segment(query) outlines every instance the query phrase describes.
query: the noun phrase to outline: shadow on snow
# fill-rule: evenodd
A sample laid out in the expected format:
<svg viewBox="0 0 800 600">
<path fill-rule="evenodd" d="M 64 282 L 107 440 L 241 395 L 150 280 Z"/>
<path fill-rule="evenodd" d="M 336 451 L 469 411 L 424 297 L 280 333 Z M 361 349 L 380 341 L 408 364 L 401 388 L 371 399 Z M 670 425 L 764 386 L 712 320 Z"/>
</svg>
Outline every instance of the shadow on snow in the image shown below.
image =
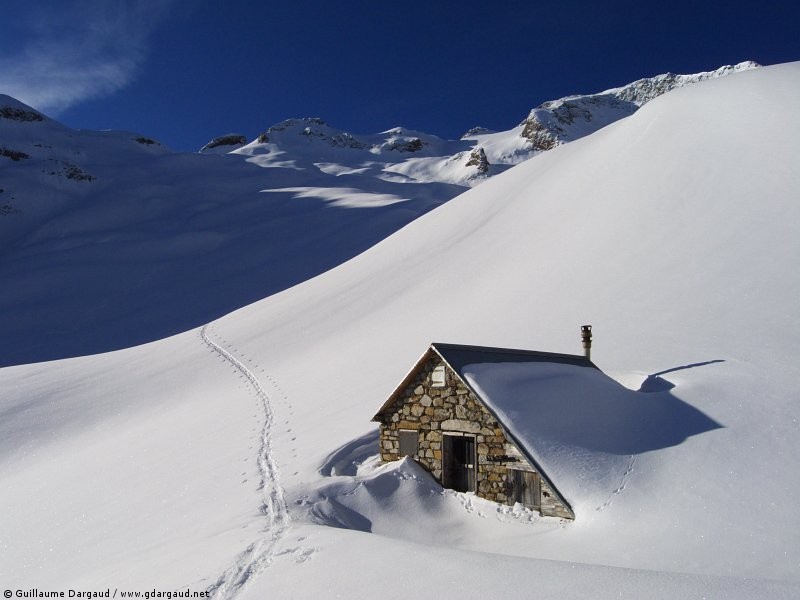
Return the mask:
<svg viewBox="0 0 800 600">
<path fill-rule="evenodd" d="M 604 375 L 599 379 L 595 396 L 584 387 L 583 393 L 572 398 L 571 406 L 544 405 L 535 426 L 529 429 L 526 438 L 537 444 L 540 440 L 549 460 L 557 460 L 560 452 L 566 457 L 560 466 L 597 474 L 619 470 L 629 463 L 626 457 L 679 445 L 689 437 L 725 427 L 698 409 L 674 395 L 675 384 L 661 377 L 669 373 L 724 362 L 718 359 L 671 368 L 648 376 L 638 391 L 629 390 Z M 379 433 L 377 428 L 341 446 L 326 457 L 319 469 L 321 475 L 332 478 L 318 489 L 313 499 L 306 499 L 314 522 L 330 526 L 369 532 L 373 531 L 373 522 L 367 515 L 382 510 L 396 510 L 405 501 L 393 497 L 404 479 L 416 480 L 413 493 L 421 498 L 441 494 L 442 488 L 423 467 L 409 459 L 376 468 L 365 476 L 358 476 L 359 467 L 372 460 L 377 465 Z M 522 424 L 516 422 L 515 427 L 526 429 Z M 538 439 L 530 439 L 538 433 Z"/>
</svg>

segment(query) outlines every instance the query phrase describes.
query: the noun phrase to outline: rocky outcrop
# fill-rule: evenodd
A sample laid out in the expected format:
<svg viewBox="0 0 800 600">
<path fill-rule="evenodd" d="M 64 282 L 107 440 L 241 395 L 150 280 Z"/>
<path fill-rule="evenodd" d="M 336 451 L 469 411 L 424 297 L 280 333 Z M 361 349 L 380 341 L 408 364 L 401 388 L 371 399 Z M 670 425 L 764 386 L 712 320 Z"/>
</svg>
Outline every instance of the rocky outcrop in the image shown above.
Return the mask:
<svg viewBox="0 0 800 600">
<path fill-rule="evenodd" d="M 425 144 L 419 137 L 408 139 L 400 139 L 394 140 L 385 145 L 384 148 L 391 151 L 404 152 L 417 152 L 423 149 Z"/>
<path fill-rule="evenodd" d="M 541 151 L 546 151 L 551 149 L 560 143 L 560 135 L 564 133 L 562 129 L 542 123 L 538 115 L 533 113 L 520 125 L 523 125 L 523 129 L 520 135 L 529 141 L 532 150 Z"/>
<path fill-rule="evenodd" d="M 479 146 L 472 150 L 466 163 L 466 166 L 472 166 L 476 167 L 476 176 L 486 175 L 489 170 L 490 164 L 482 147 Z"/>
<path fill-rule="evenodd" d="M 330 137 L 330 142 L 332 146 L 339 147 L 343 147 L 357 149 L 364 149 L 369 147 L 369 145 L 360 141 L 349 133 L 344 132 Z"/>
<path fill-rule="evenodd" d="M 751 61 L 747 61 L 732 65 L 725 65 L 713 71 L 705 72 L 689 75 L 684 75 L 669 73 L 658 75 L 654 77 L 640 79 L 620 88 L 607 91 L 619 99 L 636 104 L 640 106 L 661 95 L 674 89 L 702 81 L 726 76 L 738 72 L 760 67 L 758 63 Z"/>
<path fill-rule="evenodd" d="M 535 108 L 521 124 L 523 128 L 520 135 L 528 140 L 533 151 L 547 151 L 562 143 L 577 139 L 595 131 L 611 123 L 634 113 L 639 108 L 635 104 L 618 98 L 612 94 L 605 93 L 595 95 L 567 98 L 546 102 Z"/>
<path fill-rule="evenodd" d="M 243 146 L 247 141 L 246 137 L 240 134 L 233 133 L 222 136 L 216 137 L 200 149 L 200 153 L 204 153 L 216 149 L 221 149 L 227 152 Z"/>
<path fill-rule="evenodd" d="M 492 131 L 484 127 L 477 126 L 470 129 L 463 134 L 460 139 L 467 139 L 474 136 L 478 135 L 482 135 L 486 134 L 493 133 Z"/>
<path fill-rule="evenodd" d="M 346 132 L 338 133 L 334 134 L 311 127 L 305 127 L 301 134 L 309 138 L 315 138 L 325 142 L 334 147 L 361 149 L 369 148 L 368 144 L 361 142 L 352 135 Z"/>
<path fill-rule="evenodd" d="M 571 96 L 543 103 L 532 110 L 526 119 L 521 123 L 522 129 L 520 136 L 528 140 L 532 151 L 547 151 L 560 144 L 578 139 L 633 113 L 644 104 L 674 89 L 709 79 L 721 77 L 737 72 L 758 67 L 757 63 L 745 62 L 730 66 L 725 66 L 713 71 L 689 75 L 679 75 L 668 73 L 641 79 L 621 87 L 595 94 Z"/>
<path fill-rule="evenodd" d="M 28 110 L 17 107 L 9 106 L 2 106 L 0 109 L 0 118 L 23 122 L 31 122 L 42 121 L 44 120 L 44 116 L 33 110 Z"/>
<path fill-rule="evenodd" d="M 96 180 L 95 176 L 88 173 L 79 166 L 70 162 L 58 160 L 50 160 L 45 164 L 50 163 L 52 166 L 44 168 L 42 172 L 52 176 L 63 177 L 74 181 L 89 182 Z"/>
<path fill-rule="evenodd" d="M 323 142 L 333 147 L 357 149 L 368 149 L 370 145 L 361 141 L 351 134 L 347 132 L 338 131 L 332 128 L 323 120 L 317 117 L 299 118 L 288 119 L 270 127 L 258 136 L 257 142 L 263 144 L 272 142 L 278 143 L 281 135 L 292 134 L 295 129 L 297 134 L 311 140 Z"/>
<path fill-rule="evenodd" d="M 0 147 L 0 156 L 4 157 L 16 162 L 29 158 L 29 155 L 24 152 L 10 149 L 5 147 Z"/>
<path fill-rule="evenodd" d="M 8 196 L 3 194 L 7 191 L 1 188 L 0 189 L 0 216 L 4 216 L 13 214 L 21 212 L 19 210 L 12 202 L 14 199 L 13 195 Z"/>
<path fill-rule="evenodd" d="M 305 118 L 295 118 L 287 119 L 268 128 L 267 133 L 283 131 L 293 127 L 302 126 L 309 127 L 307 126 L 319 125 L 324 126 L 326 125 L 325 121 L 317 117 L 307 117 Z"/>
</svg>

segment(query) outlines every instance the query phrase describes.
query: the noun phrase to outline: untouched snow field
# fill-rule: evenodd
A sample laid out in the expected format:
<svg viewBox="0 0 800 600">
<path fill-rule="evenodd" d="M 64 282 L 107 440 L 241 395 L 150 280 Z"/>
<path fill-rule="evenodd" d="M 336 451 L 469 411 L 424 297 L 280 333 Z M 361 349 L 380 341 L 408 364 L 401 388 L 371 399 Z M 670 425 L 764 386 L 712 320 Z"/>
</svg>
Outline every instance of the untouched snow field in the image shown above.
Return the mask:
<svg viewBox="0 0 800 600">
<path fill-rule="evenodd" d="M 800 92 L 800 63 L 753 70 L 675 90 L 597 133 L 527 161 L 438 207 L 353 259 L 317 277 L 193 330 L 157 342 L 102 355 L 2 368 L 0 384 L 0 579 L 8 589 L 209 589 L 219 597 L 484 597 L 508 594 L 566 598 L 796 598 L 800 593 L 800 528 L 794 500 L 800 492 L 798 422 L 800 251 L 800 116 L 790 109 Z M 593 361 L 640 400 L 646 426 L 674 433 L 686 427 L 680 413 L 665 413 L 653 399 L 668 393 L 720 426 L 643 447 L 585 444 L 582 461 L 628 465 L 617 482 L 587 472 L 593 493 L 577 503 L 573 524 L 438 488 L 414 462 L 377 465 L 375 426 L 369 420 L 431 341 L 579 353 L 579 324 L 594 324 Z M 211 270 L 219 290 L 228 284 L 222 272 Z M 593 437 L 615 441 L 614 430 Z"/>
</svg>

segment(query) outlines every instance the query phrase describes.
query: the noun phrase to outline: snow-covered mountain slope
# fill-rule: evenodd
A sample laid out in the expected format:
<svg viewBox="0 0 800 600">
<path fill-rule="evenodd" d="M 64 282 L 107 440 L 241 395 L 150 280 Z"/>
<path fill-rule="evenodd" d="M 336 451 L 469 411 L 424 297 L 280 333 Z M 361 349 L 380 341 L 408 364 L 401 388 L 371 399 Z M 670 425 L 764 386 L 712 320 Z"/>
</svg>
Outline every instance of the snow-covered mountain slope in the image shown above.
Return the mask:
<svg viewBox="0 0 800 600">
<path fill-rule="evenodd" d="M 0 340 L 0 364 L 18 364 L 107 351 L 150 341 L 181 332 L 320 273 L 361 252 L 411 220 L 463 191 L 463 187 L 433 182 L 410 186 L 394 181 L 323 172 L 310 163 L 262 170 L 248 155 L 175 154 L 150 138 L 131 133 L 75 131 L 6 96 L 0 96 L 0 291 Z"/>
<path fill-rule="evenodd" d="M 397 127 L 378 134 L 356 136 L 344 131 L 333 128 L 320 118 L 288 119 L 272 126 L 251 143 L 233 152 L 251 157 L 252 161 L 261 166 L 316 168 L 325 173 L 336 175 L 347 174 L 399 183 L 411 183 L 440 182 L 469 187 L 500 171 L 490 169 L 490 165 L 478 146 L 467 140 L 450 141 L 418 131 Z"/>
<path fill-rule="evenodd" d="M 783 109 L 800 93 L 800 63 L 754 70 L 676 90 L 602 131 L 526 162 L 424 215 L 368 251 L 326 273 L 186 334 L 121 352 L 0 370 L 0 532 L 0 575 L 8 587 L 212 588 L 218 597 L 405 596 L 481 597 L 533 588 L 562 598 L 797 597 L 800 523 L 793 505 L 798 492 L 798 311 L 800 239 L 795 232 L 800 215 L 799 116 Z M 595 325 L 594 362 L 638 393 L 643 405 L 669 394 L 721 426 L 626 457 L 628 467 L 600 503 L 576 502 L 576 521 L 568 524 L 437 488 L 414 463 L 375 466 L 375 430 L 369 419 L 432 340 L 576 353 L 579 323 Z M 740 127 L 755 114 L 762 116 L 756 129 Z M 583 448 L 604 462 L 603 450 Z M 664 421 L 664 429 L 680 428 L 681 422 Z"/>
<path fill-rule="evenodd" d="M 332 128 L 319 119 L 292 119 L 271 127 L 248 145 L 238 133 L 213 139 L 196 155 L 173 153 L 153 139 L 135 133 L 75 131 L 6 96 L 0 96 L 0 278 L 6 285 L 0 296 L 0 337 L 6 341 L 0 353 L 0 364 L 17 364 L 114 350 L 181 332 L 320 273 L 361 252 L 415 218 L 476 184 L 542 151 L 526 136 L 530 120 L 507 132 L 472 131 L 456 142 L 400 127 L 375 135 L 357 136 Z M 598 95 L 562 99 L 532 113 L 551 116 L 557 136 L 548 147 L 581 137 L 630 112 L 606 111 L 608 97 L 631 108 L 674 87 L 747 67 L 739 65 L 696 76 L 658 76 Z M 564 111 L 577 102 L 590 107 L 567 124 Z M 264 271 L 262 277 L 252 278 L 255 267 Z"/>
</svg>

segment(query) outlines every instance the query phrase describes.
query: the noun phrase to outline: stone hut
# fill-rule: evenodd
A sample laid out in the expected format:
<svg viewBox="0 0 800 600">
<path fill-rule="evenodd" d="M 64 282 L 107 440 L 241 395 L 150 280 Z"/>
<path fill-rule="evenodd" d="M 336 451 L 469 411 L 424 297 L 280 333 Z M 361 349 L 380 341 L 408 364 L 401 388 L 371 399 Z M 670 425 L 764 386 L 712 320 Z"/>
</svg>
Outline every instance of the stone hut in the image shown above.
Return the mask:
<svg viewBox="0 0 800 600">
<path fill-rule="evenodd" d="M 408 455 L 426 469 L 444 487 L 460 491 L 469 491 L 489 500 L 510 505 L 519 502 L 543 515 L 573 520 L 575 516 L 573 509 L 546 472 L 537 448 L 537 440 L 528 435 L 525 420 L 536 419 L 537 406 L 551 412 L 554 399 L 552 382 L 554 378 L 570 378 L 574 373 L 582 382 L 588 369 L 590 380 L 600 370 L 585 356 L 437 343 L 433 343 L 372 419 L 380 424 L 380 454 L 383 461 L 393 461 Z M 537 381 L 546 380 L 547 397 L 537 396 Z"/>
</svg>

